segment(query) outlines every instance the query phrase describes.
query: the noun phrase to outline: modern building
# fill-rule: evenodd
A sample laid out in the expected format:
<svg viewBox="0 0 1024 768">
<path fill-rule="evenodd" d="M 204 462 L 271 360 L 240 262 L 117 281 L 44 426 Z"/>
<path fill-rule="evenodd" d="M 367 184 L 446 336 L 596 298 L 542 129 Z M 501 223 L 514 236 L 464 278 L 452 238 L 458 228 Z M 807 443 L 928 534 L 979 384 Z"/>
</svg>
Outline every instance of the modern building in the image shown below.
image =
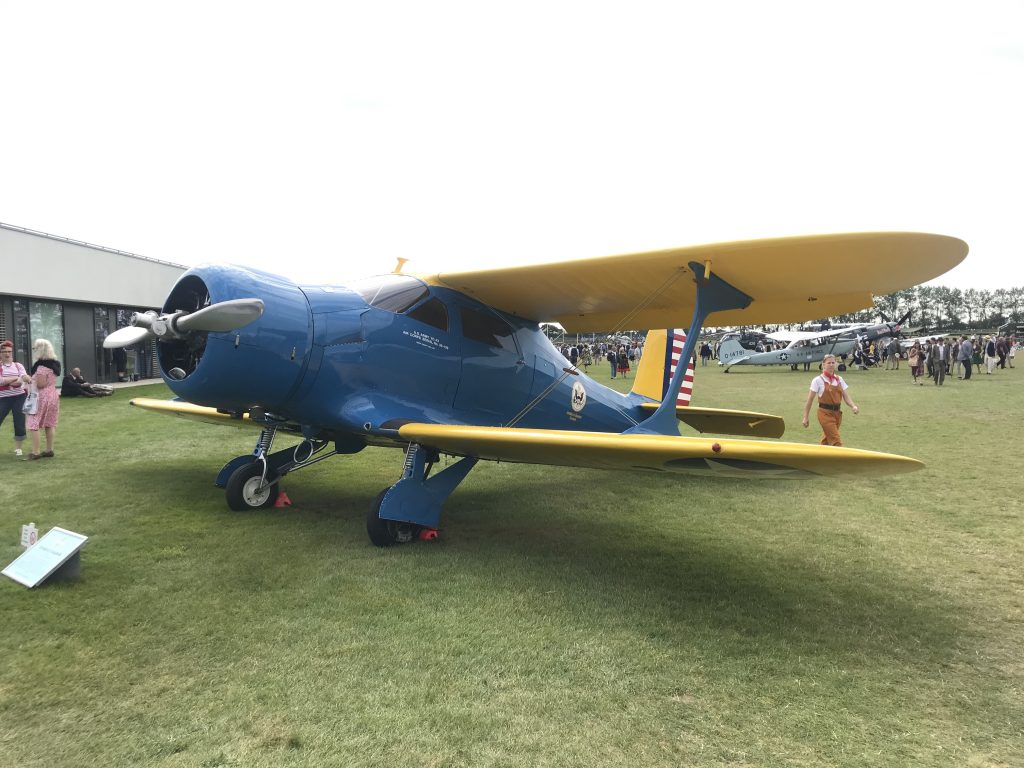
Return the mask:
<svg viewBox="0 0 1024 768">
<path fill-rule="evenodd" d="M 126 377 L 150 378 L 159 375 L 155 359 L 155 345 L 151 340 L 128 348 L 123 352 L 102 348 L 104 338 L 115 330 L 130 324 L 132 313 L 158 309 L 186 267 L 113 249 L 0 223 L 0 339 L 11 339 L 15 345 L 15 359 L 29 368 L 32 342 L 40 337 L 51 341 L 64 368 L 79 367 L 86 381 L 109 382 Z"/>
</svg>

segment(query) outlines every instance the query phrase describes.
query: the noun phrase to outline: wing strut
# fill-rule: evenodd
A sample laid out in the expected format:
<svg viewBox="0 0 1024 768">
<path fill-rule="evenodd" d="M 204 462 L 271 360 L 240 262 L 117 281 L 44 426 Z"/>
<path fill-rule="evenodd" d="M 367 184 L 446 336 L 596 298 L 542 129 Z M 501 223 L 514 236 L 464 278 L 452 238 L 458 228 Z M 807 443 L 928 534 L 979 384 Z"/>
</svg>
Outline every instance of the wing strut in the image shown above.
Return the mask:
<svg viewBox="0 0 1024 768">
<path fill-rule="evenodd" d="M 713 312 L 746 308 L 752 302 L 752 298 L 711 272 L 711 260 L 702 263 L 689 262 L 689 267 L 693 272 L 696 284 L 696 298 L 693 318 L 679 362 L 658 409 L 649 417 L 639 424 L 626 430 L 623 434 L 654 434 L 679 435 L 676 411 L 676 402 L 687 367 L 706 317 Z"/>
</svg>

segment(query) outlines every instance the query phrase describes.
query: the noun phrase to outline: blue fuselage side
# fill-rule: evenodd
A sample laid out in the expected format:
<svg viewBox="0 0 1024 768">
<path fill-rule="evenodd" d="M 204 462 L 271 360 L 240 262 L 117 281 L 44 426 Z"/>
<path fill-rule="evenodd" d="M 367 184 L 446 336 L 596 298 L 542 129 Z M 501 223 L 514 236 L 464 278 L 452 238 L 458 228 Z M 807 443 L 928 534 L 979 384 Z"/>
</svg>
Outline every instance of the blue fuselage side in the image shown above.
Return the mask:
<svg viewBox="0 0 1024 768">
<path fill-rule="evenodd" d="M 343 286 L 298 286 L 278 276 L 235 267 L 207 266 L 191 269 L 179 282 L 164 309 L 174 311 L 184 289 L 197 293 L 207 290 L 211 302 L 248 297 L 263 298 L 265 308 L 262 318 L 236 331 L 209 334 L 198 362 L 186 367 L 187 352 L 171 348 L 161 354 L 161 367 L 168 385 L 185 400 L 230 411 L 242 411 L 258 406 L 315 430 L 372 435 L 392 430 L 404 422 L 419 422 L 612 432 L 621 432 L 643 419 L 639 396 L 619 394 L 579 372 L 566 372 L 570 365 L 534 322 L 504 315 L 459 292 L 427 285 L 423 297 L 399 313 L 371 305 L 358 293 Z M 176 365 L 185 366 L 187 375 L 179 381 L 165 373 Z M 432 302 L 433 312 L 420 312 L 426 302 Z"/>
</svg>

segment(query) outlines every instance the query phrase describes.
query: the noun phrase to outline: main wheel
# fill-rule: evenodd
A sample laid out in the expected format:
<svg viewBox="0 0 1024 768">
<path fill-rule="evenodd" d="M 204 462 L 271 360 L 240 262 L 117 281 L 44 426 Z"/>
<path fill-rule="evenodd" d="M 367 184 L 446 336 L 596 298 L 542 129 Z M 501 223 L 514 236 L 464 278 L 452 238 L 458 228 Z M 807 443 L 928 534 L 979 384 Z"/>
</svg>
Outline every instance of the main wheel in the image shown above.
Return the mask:
<svg viewBox="0 0 1024 768">
<path fill-rule="evenodd" d="M 265 508 L 271 506 L 277 498 L 278 482 L 263 481 L 263 466 L 261 462 L 253 462 L 237 468 L 229 478 L 224 491 L 229 508 L 235 511 L 245 511 L 253 509 Z"/>
<path fill-rule="evenodd" d="M 385 489 L 380 492 L 371 506 L 367 516 L 366 525 L 368 535 L 374 546 L 385 547 L 400 543 L 407 543 L 413 540 L 418 527 L 408 523 L 403 523 L 380 518 L 379 514 L 383 500 L 389 489 Z"/>
<path fill-rule="evenodd" d="M 398 542 L 397 522 L 381 519 L 379 513 L 384 497 L 389 489 L 385 489 L 380 492 L 371 506 L 367 516 L 366 525 L 368 535 L 371 541 L 375 546 L 382 547 L 390 546 Z"/>
</svg>

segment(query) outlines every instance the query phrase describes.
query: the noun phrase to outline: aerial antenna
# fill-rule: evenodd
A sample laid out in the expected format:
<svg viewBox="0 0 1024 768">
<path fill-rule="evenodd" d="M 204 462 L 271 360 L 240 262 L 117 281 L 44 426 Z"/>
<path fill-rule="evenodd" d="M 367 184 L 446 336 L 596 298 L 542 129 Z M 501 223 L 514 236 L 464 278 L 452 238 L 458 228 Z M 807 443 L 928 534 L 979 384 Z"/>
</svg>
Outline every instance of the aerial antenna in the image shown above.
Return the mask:
<svg viewBox="0 0 1024 768">
<path fill-rule="evenodd" d="M 397 257 L 397 262 L 395 267 L 393 271 L 394 274 L 400 274 L 404 266 L 409 260 L 409 259 L 401 257 Z"/>
</svg>

